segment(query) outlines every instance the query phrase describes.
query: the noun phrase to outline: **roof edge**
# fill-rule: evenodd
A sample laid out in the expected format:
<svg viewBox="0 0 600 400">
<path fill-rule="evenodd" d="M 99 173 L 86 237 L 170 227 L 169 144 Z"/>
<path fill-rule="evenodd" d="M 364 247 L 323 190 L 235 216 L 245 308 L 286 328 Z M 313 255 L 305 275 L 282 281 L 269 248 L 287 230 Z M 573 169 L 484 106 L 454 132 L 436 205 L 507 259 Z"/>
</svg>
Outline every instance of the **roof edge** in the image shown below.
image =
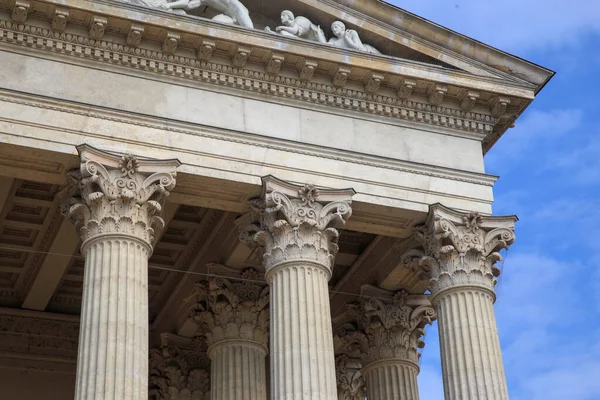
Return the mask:
<svg viewBox="0 0 600 400">
<path fill-rule="evenodd" d="M 470 58 L 497 70 L 519 78 L 536 86 L 535 95 L 550 81 L 556 72 L 552 70 L 486 44 L 477 40 L 454 31 L 382 0 L 325 0 L 325 2 L 334 2 L 386 23 L 407 33 L 416 36 Z"/>
</svg>

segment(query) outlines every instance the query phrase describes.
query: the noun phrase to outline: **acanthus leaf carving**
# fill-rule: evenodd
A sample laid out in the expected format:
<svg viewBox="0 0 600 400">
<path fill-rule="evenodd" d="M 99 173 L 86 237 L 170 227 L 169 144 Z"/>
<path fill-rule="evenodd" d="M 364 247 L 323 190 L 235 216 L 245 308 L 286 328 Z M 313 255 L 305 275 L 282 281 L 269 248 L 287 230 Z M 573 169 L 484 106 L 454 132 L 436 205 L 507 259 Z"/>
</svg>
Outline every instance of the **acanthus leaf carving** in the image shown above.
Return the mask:
<svg viewBox="0 0 600 400">
<path fill-rule="evenodd" d="M 367 297 L 357 302 L 348 303 L 348 309 L 351 316 L 355 319 L 354 324 L 349 323 L 344 330 L 340 338 L 348 343 L 353 343 L 359 346 L 363 365 L 365 367 L 372 363 L 384 360 L 403 360 L 418 365 L 420 353 L 425 344 L 422 338 L 425 334 L 425 326 L 432 323 L 438 316 L 426 295 L 411 295 L 404 291 L 400 291 L 386 299 L 378 297 Z"/>
<path fill-rule="evenodd" d="M 31 7 L 31 2 L 24 0 L 15 0 L 13 6 L 11 16 L 12 20 L 19 23 L 25 23 L 27 20 L 28 12 Z"/>
<path fill-rule="evenodd" d="M 478 286 L 493 291 L 496 282 L 495 278 L 500 275 L 500 271 L 495 264 L 503 259 L 499 250 L 506 249 L 515 241 L 514 227 L 515 217 L 489 217 L 476 213 L 461 213 L 451 210 L 439 205 L 431 206 L 429 218 L 425 224 L 415 227 L 416 236 L 422 244 L 424 251 L 424 255 L 420 262 L 430 274 L 431 290 L 434 296 L 447 289 L 458 286 Z"/>
<path fill-rule="evenodd" d="M 100 235 L 111 233 L 132 235 L 142 240 L 150 246 L 156 233 L 164 227 L 164 222 L 160 216 L 166 198 L 175 185 L 176 168 L 179 164 L 177 160 L 163 161 L 144 161 L 143 171 L 140 165 L 141 161 L 137 157 L 130 155 L 117 156 L 99 151 L 88 146 L 80 148 L 81 163 L 79 170 L 70 171 L 67 175 L 69 184 L 59 195 L 62 201 L 61 212 L 72 221 L 79 232 L 84 243 L 88 240 Z M 157 172 L 151 172 L 154 168 Z"/>
<path fill-rule="evenodd" d="M 254 342 L 264 347 L 266 352 L 268 344 L 269 304 L 269 289 L 266 283 L 260 281 L 259 273 L 250 267 L 242 273 L 240 282 L 221 278 L 213 278 L 207 281 L 202 281 L 195 284 L 191 295 L 186 301 L 191 307 L 189 316 L 198 326 L 198 332 L 204 336 L 209 346 L 228 340 L 240 340 Z"/>
<path fill-rule="evenodd" d="M 366 397 L 366 383 L 361 371 L 361 364 L 359 360 L 342 353 L 337 355 L 335 357 L 338 400 L 364 400 Z"/>
<path fill-rule="evenodd" d="M 107 18 L 100 16 L 94 15 L 90 23 L 89 34 L 91 38 L 98 40 L 102 38 L 105 32 L 105 28 L 107 24 Z"/>
<path fill-rule="evenodd" d="M 150 349 L 149 366 L 149 376 L 150 394 L 156 395 L 158 400 L 210 400 L 210 387 L 209 360 L 206 354 L 206 343 L 200 338 L 189 339 L 172 335 L 162 334 L 162 347 Z"/>
<path fill-rule="evenodd" d="M 321 265 L 331 272 L 338 249 L 339 228 L 344 226 L 351 215 L 351 198 L 355 191 L 350 190 L 327 190 L 325 197 L 323 191 L 311 185 L 298 186 L 289 184 L 266 176 L 263 180 L 263 194 L 261 198 L 249 201 L 249 205 L 252 223 L 241 232 L 240 239 L 249 246 L 260 245 L 264 247 L 263 263 L 267 272 L 280 263 L 290 261 L 310 261 Z M 328 202 L 321 202 L 321 196 L 327 198 Z"/>
<path fill-rule="evenodd" d="M 63 32 L 66 28 L 67 24 L 70 13 L 68 9 L 56 8 L 54 11 L 53 20 L 52 18 L 51 26 L 54 31 Z"/>
</svg>

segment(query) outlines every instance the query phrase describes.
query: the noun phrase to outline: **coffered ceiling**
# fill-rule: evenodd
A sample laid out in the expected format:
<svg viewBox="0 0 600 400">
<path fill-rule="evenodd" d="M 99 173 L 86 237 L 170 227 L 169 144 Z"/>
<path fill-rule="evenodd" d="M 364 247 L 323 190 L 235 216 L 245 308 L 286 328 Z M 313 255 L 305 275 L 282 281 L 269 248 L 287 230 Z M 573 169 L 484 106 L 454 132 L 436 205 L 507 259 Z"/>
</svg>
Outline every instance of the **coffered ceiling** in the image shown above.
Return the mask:
<svg viewBox="0 0 600 400">
<path fill-rule="evenodd" d="M 60 215 L 60 207 L 56 196 L 62 185 L 4 177 L 0 177 L 0 307 L 35 310 L 75 316 L 80 314 L 85 261 L 79 250 L 80 240 L 71 224 Z M 185 318 L 186 309 L 182 301 L 189 295 L 194 283 L 213 275 L 226 276 L 232 279 L 239 278 L 245 269 L 253 268 L 262 273 L 262 250 L 249 248 L 238 241 L 238 229 L 245 221 L 240 213 L 223 211 L 194 205 L 168 203 L 165 212 L 167 227 L 156 243 L 154 252 L 149 262 L 149 321 L 155 334 L 176 330 Z M 398 246 L 403 240 L 354 231 L 343 231 L 340 238 L 340 247 L 330 285 L 333 312 L 344 312 L 344 303 L 359 295 L 362 283 L 377 284 L 383 282 L 398 267 Z M 425 287 L 415 279 L 415 273 L 408 271 L 390 285 L 398 288 L 410 286 L 421 293 Z"/>
</svg>

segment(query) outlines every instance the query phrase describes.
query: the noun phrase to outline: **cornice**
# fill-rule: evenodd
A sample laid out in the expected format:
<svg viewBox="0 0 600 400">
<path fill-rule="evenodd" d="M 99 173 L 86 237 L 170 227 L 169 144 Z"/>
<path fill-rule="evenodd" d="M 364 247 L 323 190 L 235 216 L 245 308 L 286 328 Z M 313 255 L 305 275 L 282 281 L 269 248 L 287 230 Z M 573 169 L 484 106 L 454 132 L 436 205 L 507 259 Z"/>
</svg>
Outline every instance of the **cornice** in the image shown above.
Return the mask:
<svg viewBox="0 0 600 400">
<path fill-rule="evenodd" d="M 527 87 L 535 88 L 535 85 L 531 84 L 524 80 L 490 67 L 478 61 L 444 47 L 434 42 L 428 40 L 391 24 L 385 21 L 379 20 L 365 13 L 368 8 L 358 11 L 364 4 L 358 4 L 346 5 L 339 1 L 333 0 L 298 0 L 301 2 L 312 7 L 314 7 L 326 13 L 333 14 L 330 10 L 334 9 L 348 20 L 365 21 L 372 25 L 374 28 L 368 31 L 386 38 L 392 33 L 399 36 L 398 42 L 416 51 L 418 51 L 471 73 L 482 77 L 497 78 Z M 361 28 L 366 29 L 365 24 L 361 24 Z M 357 9 L 351 8 L 355 5 Z"/>
<path fill-rule="evenodd" d="M 387 119 L 412 121 L 419 124 L 438 126 L 480 137 L 486 143 L 493 143 L 497 134 L 501 134 L 533 97 L 532 89 L 498 78 L 482 77 L 421 63 L 346 51 L 302 40 L 290 39 L 259 31 L 224 25 L 202 19 L 181 16 L 103 0 L 92 3 L 85 0 L 46 0 L 33 3 L 52 8 L 60 7 L 77 9 L 79 20 L 70 19 L 64 31 L 42 26 L 48 23 L 38 13 L 31 16 L 37 25 L 1 20 L 0 43 L 25 47 L 36 55 L 52 54 L 93 63 L 101 63 L 111 68 L 122 67 L 168 77 L 256 94 L 269 95 L 272 101 L 294 101 L 383 117 Z M 91 29 L 82 35 L 82 13 L 102 25 L 101 32 Z M 137 29 L 141 36 L 139 47 L 121 34 L 124 26 Z M 478 92 L 471 104 L 461 101 L 466 89 Z M 167 32 L 161 50 L 155 50 L 158 32 Z M 368 77 L 383 76 L 383 84 L 374 86 Z M 275 56 L 283 67 L 273 69 L 271 63 Z M 338 79 L 340 70 L 348 71 L 348 78 Z M 438 86 L 441 97 L 428 94 Z M 311 65 L 315 73 L 306 74 L 305 65 Z M 245 62 L 239 63 L 241 50 Z"/>
<path fill-rule="evenodd" d="M 536 95 L 552 77 L 555 72 L 471 38 L 449 29 L 405 10 L 388 2 L 379 0 L 317 0 L 321 2 L 339 5 L 361 15 L 367 15 L 382 24 L 387 24 L 403 31 L 412 38 L 426 30 L 426 40 L 432 44 L 439 45 L 446 52 L 463 52 L 468 49 L 468 56 L 470 61 L 484 64 L 495 70 L 503 70 L 514 79 L 519 79 L 535 85 Z"/>
<path fill-rule="evenodd" d="M 0 90 L 0 101 L 2 101 L 66 113 L 155 129 L 167 132 L 173 132 L 197 136 L 251 146 L 333 160 L 371 167 L 384 169 L 484 186 L 493 187 L 498 176 L 428 165 L 407 161 L 397 160 L 337 149 L 261 136 L 187 123 L 170 121 L 167 126 L 162 119 L 129 114 L 124 112 L 108 110 L 98 107 L 83 106 L 76 104 L 7 91 Z M 184 149 L 180 151 L 190 151 Z"/>
</svg>

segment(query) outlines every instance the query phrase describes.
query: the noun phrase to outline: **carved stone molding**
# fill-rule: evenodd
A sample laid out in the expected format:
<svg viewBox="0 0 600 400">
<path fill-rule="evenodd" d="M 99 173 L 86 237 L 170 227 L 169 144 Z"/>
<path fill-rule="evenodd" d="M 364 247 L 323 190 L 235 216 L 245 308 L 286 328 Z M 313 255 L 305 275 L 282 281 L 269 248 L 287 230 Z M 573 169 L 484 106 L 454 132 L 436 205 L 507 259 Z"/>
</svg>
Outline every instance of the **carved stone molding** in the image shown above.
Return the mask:
<svg viewBox="0 0 600 400">
<path fill-rule="evenodd" d="M 209 367 L 210 361 L 206 353 L 207 347 L 202 338 L 191 339 L 169 334 L 163 334 L 161 347 L 150 350 L 149 370 L 149 394 L 156 396 L 158 400 L 210 400 L 210 378 Z"/>
<path fill-rule="evenodd" d="M 335 87 L 344 87 L 346 84 L 349 76 L 351 72 L 351 68 L 343 67 L 339 66 L 341 67 L 336 68 L 332 78 L 332 85 Z"/>
<path fill-rule="evenodd" d="M 390 292 L 368 286 L 363 286 L 363 294 L 375 295 L 377 297 L 366 297 L 361 301 L 348 304 L 349 313 L 355 319 L 354 323 L 345 324 L 337 335 L 350 346 L 354 344 L 359 346 L 361 353 L 363 366 L 367 368 L 370 364 L 384 361 L 397 361 L 410 362 L 418 368 L 420 353 L 425 344 L 421 337 L 425 334 L 424 327 L 434 321 L 437 315 L 426 295 L 409 295 L 405 290 L 394 294 Z"/>
<path fill-rule="evenodd" d="M 190 317 L 199 327 L 198 333 L 205 335 L 209 347 L 224 341 L 233 340 L 254 342 L 262 346 L 266 352 L 268 347 L 269 317 L 269 288 L 262 280 L 258 272 L 251 268 L 242 272 L 240 281 L 217 278 L 195 284 L 192 295 L 185 301 L 191 305 Z"/>
<path fill-rule="evenodd" d="M 54 31 L 63 32 L 66 28 L 70 13 L 68 9 L 60 8 L 56 8 L 54 11 L 51 23 L 52 28 Z"/>
<path fill-rule="evenodd" d="M 233 53 L 232 59 L 232 63 L 234 67 L 240 68 L 244 68 L 249 60 L 250 54 L 252 49 L 249 47 L 240 46 L 236 46 L 236 48 Z"/>
<path fill-rule="evenodd" d="M 206 61 L 208 61 L 212 56 L 216 47 L 216 42 L 212 40 L 202 39 L 199 47 L 196 53 L 198 59 Z"/>
<path fill-rule="evenodd" d="M 52 363 L 42 369 L 54 370 L 53 364 L 68 364 L 73 368 L 76 361 L 79 330 L 79 321 L 77 317 L 66 317 L 61 315 L 14 309 L 0 309 L 0 351 L 5 358 L 26 358 L 38 361 L 48 360 Z M 61 367 L 56 365 L 58 371 Z"/>
<path fill-rule="evenodd" d="M 417 82 L 413 80 L 401 79 L 400 84 L 398 87 L 397 92 L 397 96 L 401 99 L 409 99 L 412 94 L 412 92 L 414 88 L 417 84 Z"/>
<path fill-rule="evenodd" d="M 162 45 L 162 49 L 165 54 L 171 55 L 175 54 L 176 51 L 181 38 L 180 34 L 172 32 L 167 32 L 166 36 Z"/>
<path fill-rule="evenodd" d="M 464 90 L 461 94 L 459 98 L 461 109 L 464 111 L 471 111 L 474 107 L 480 95 L 479 93 L 472 91 Z"/>
<path fill-rule="evenodd" d="M 310 81 L 316 69 L 317 61 L 307 61 L 298 66 L 299 79 L 245 69 L 251 48 L 239 47 L 232 55 L 233 67 L 207 61 L 206 51 L 211 52 L 203 48 L 196 51 L 197 59 L 139 47 L 145 28 L 135 23 L 130 26 L 126 39 L 127 45 L 103 40 L 96 40 L 73 33 L 55 32 L 35 26 L 16 24 L 11 21 L 0 20 L 0 30 L 8 29 L 7 35 L 0 35 L 0 41 L 29 47 L 34 42 L 39 51 L 57 52 L 67 56 L 94 60 L 112 65 L 117 64 L 137 70 L 148 71 L 256 92 L 269 92 L 275 95 L 308 102 L 422 123 L 445 127 L 461 132 L 491 135 L 499 119 L 492 116 L 424 102 L 409 99 L 417 82 L 404 78 L 397 92 L 397 97 L 342 87 L 350 72 L 348 68 L 341 67 L 332 72 L 334 84 L 329 85 Z"/>
<path fill-rule="evenodd" d="M 268 58 L 266 63 L 265 66 L 266 71 L 270 74 L 279 74 L 280 71 L 284 61 L 285 61 L 285 57 L 284 55 L 276 54 L 271 54 Z"/>
<path fill-rule="evenodd" d="M 379 89 L 381 85 L 381 84 L 384 80 L 384 75 L 382 74 L 371 73 L 367 78 L 365 81 L 365 88 L 366 92 L 371 93 L 376 93 Z"/>
<path fill-rule="evenodd" d="M 131 155 L 119 156 L 100 151 L 86 145 L 78 146 L 81 161 L 80 169 L 68 172 L 69 185 L 59 194 L 62 200 L 61 210 L 75 225 L 82 238 L 84 248 L 86 242 L 95 237 L 111 233 L 135 236 L 151 247 L 155 233 L 163 228 L 164 222 L 160 216 L 166 198 L 175 185 L 176 168 L 180 165 L 177 160 L 156 161 L 144 160 Z"/>
<path fill-rule="evenodd" d="M 98 40 L 102 38 L 105 32 L 105 28 L 107 24 L 107 18 L 99 16 L 93 16 L 90 25 L 90 29 L 89 34 L 91 38 Z"/>
<path fill-rule="evenodd" d="M 12 8 L 11 19 L 16 22 L 22 23 L 26 22 L 29 10 L 31 6 L 30 2 L 23 0 L 15 0 Z"/>
<path fill-rule="evenodd" d="M 318 62 L 316 61 L 306 60 L 301 61 L 298 66 L 299 72 L 299 77 L 300 81 L 308 81 L 312 80 L 315 71 L 318 66 Z"/>
<path fill-rule="evenodd" d="M 339 248 L 337 244 L 339 233 L 336 228 L 343 227 L 351 215 L 351 199 L 354 194 L 353 189 L 331 190 L 319 189 L 311 185 L 300 186 L 281 181 L 271 176 L 263 177 L 263 192 L 261 198 L 249 201 L 252 224 L 242 231 L 240 240 L 250 246 L 257 244 L 264 246 L 263 264 L 267 273 L 282 262 L 299 261 L 316 263 L 326 268 L 330 274 L 334 264 L 334 260 Z"/>
<path fill-rule="evenodd" d="M 141 25 L 135 24 L 131 24 L 129 28 L 129 30 L 126 37 L 126 43 L 132 47 L 136 47 L 140 45 L 143 35 L 144 31 L 144 27 Z"/>
<path fill-rule="evenodd" d="M 483 216 L 477 213 L 461 213 L 437 204 L 430 207 L 429 216 L 425 224 L 415 227 L 415 232 L 424 249 L 423 257 L 420 263 L 426 267 L 430 276 L 432 294 L 434 298 L 442 292 L 457 286 L 475 286 L 483 288 L 492 292 L 496 282 L 495 277 L 500 276 L 500 269 L 496 267 L 495 263 L 502 260 L 499 250 L 508 248 L 515 241 L 514 224 L 517 220 L 515 216 L 501 217 L 493 217 Z"/>
<path fill-rule="evenodd" d="M 444 97 L 448 91 L 448 87 L 440 85 L 437 85 L 433 84 L 435 85 L 430 85 L 430 86 L 427 93 L 428 95 L 428 100 L 430 104 L 438 106 L 443 102 L 444 98 Z"/>
</svg>

